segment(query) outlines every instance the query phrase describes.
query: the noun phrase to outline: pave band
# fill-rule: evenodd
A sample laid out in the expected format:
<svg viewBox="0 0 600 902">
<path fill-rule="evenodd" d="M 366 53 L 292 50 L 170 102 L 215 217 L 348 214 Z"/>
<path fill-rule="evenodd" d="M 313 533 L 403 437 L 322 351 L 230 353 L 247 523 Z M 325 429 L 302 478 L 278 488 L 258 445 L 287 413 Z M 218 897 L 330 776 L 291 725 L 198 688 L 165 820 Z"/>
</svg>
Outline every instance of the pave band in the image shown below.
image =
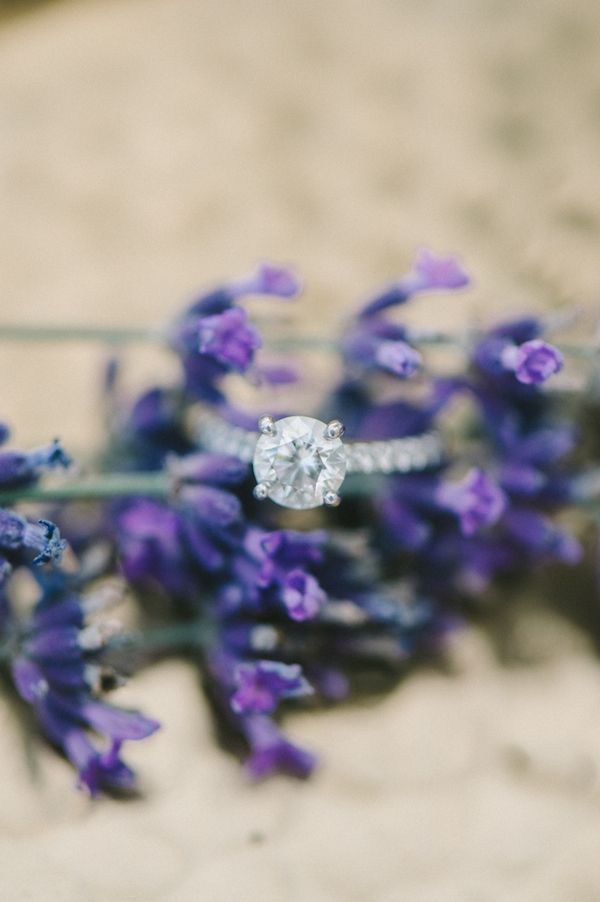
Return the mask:
<svg viewBox="0 0 600 902">
<path fill-rule="evenodd" d="M 206 451 L 234 456 L 253 466 L 257 481 L 255 496 L 261 499 L 268 497 L 283 506 L 301 509 L 319 506 L 324 503 L 333 506 L 340 502 L 337 492 L 347 474 L 404 473 L 419 471 L 439 465 L 442 459 L 442 446 L 439 436 L 434 433 L 386 440 L 342 442 L 343 425 L 335 420 L 328 424 L 310 417 L 294 416 L 275 421 L 269 416 L 260 417 L 258 433 L 229 423 L 213 411 L 205 409 L 198 413 L 194 428 L 198 442 Z"/>
</svg>

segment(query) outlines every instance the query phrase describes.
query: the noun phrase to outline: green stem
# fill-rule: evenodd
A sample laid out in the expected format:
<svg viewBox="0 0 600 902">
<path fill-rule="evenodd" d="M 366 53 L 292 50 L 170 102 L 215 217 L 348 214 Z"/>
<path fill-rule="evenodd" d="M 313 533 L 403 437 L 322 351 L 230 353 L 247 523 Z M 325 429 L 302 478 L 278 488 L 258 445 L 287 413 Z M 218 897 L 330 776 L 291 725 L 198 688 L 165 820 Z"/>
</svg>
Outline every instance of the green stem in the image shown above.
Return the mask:
<svg viewBox="0 0 600 902">
<path fill-rule="evenodd" d="M 165 472 L 128 472 L 130 473 L 103 474 L 72 481 L 54 487 L 34 486 L 0 492 L 0 506 L 12 504 L 19 501 L 42 502 L 53 502 L 79 500 L 100 500 L 117 497 L 141 496 L 159 498 L 168 498 L 173 486 L 171 478 Z"/>
<path fill-rule="evenodd" d="M 276 337 L 266 340 L 266 349 L 282 352 L 304 349 L 313 350 L 339 351 L 340 345 L 338 341 L 321 336 L 300 335 L 292 337 Z"/>
<path fill-rule="evenodd" d="M 214 637 L 214 631 L 207 622 L 200 620 L 192 620 L 118 634 L 110 638 L 105 645 L 106 650 L 138 650 L 146 652 L 159 652 L 174 649 L 200 649 L 210 644 Z"/>
<path fill-rule="evenodd" d="M 20 324 L 2 324 L 0 328 L 0 340 L 30 342 L 99 342 L 107 344 L 125 344 L 145 342 L 160 343 L 164 342 L 164 335 L 159 329 L 153 328 L 121 327 L 102 327 L 79 325 L 72 326 L 59 324 L 32 325 Z"/>
<path fill-rule="evenodd" d="M 117 327 L 101 327 L 81 325 L 52 324 L 38 325 L 14 324 L 0 324 L 0 340 L 23 342 L 96 342 L 114 345 L 137 343 L 165 344 L 165 332 L 159 328 Z M 339 341 L 322 336 L 310 335 L 290 337 L 274 337 L 266 342 L 268 349 L 283 352 L 296 349 L 306 349 L 339 351 Z M 422 334 L 416 329 L 413 340 L 419 345 L 445 346 L 468 351 L 477 337 L 477 333 L 472 331 L 457 334 L 424 330 Z M 558 344 L 559 348 L 565 355 L 589 359 L 600 356 L 600 347 L 596 344 Z"/>
</svg>

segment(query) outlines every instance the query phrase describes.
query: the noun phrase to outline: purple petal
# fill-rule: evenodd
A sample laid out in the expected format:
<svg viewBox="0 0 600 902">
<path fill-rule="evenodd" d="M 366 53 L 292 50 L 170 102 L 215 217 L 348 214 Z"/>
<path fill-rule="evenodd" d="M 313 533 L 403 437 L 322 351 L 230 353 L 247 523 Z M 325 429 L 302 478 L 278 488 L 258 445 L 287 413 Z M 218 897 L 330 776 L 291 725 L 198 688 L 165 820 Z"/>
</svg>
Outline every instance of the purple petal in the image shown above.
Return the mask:
<svg viewBox="0 0 600 902">
<path fill-rule="evenodd" d="M 288 573 L 283 580 L 281 592 L 282 600 L 291 619 L 298 621 L 303 621 L 316 617 L 326 600 L 325 593 L 315 578 L 311 575 L 299 569 L 295 569 Z"/>
<path fill-rule="evenodd" d="M 250 776 L 256 779 L 261 779 L 278 771 L 284 772 L 301 779 L 308 778 L 317 764 L 317 759 L 314 754 L 296 745 L 286 738 L 272 721 L 265 717 L 249 718 L 246 728 L 251 753 L 245 764 L 245 769 Z"/>
<path fill-rule="evenodd" d="M 287 268 L 264 262 L 258 265 L 255 271 L 248 276 L 230 284 L 229 288 L 234 297 L 239 297 L 248 294 L 264 294 L 287 299 L 296 297 L 302 288 L 302 283 L 293 271 Z"/>
<path fill-rule="evenodd" d="M 466 286 L 470 280 L 468 275 L 456 257 L 452 256 L 444 257 L 438 256 L 428 248 L 420 248 L 417 252 L 413 268 L 415 280 L 418 285 L 418 290 L 443 289 L 457 289 Z"/>
<path fill-rule="evenodd" d="M 246 311 L 241 308 L 234 307 L 219 314 L 199 319 L 198 324 L 198 351 L 202 354 L 212 357 L 217 361 L 241 373 L 247 370 L 253 358 L 255 350 L 261 347 L 262 342 L 259 334 L 253 326 L 249 324 Z"/>
<path fill-rule="evenodd" d="M 34 704 L 44 698 L 48 692 L 49 688 L 48 682 L 39 666 L 29 659 L 24 657 L 17 657 L 12 664 L 11 670 L 15 686 L 20 696 L 30 704 Z"/>
<path fill-rule="evenodd" d="M 502 515 L 506 508 L 506 497 L 503 491 L 493 479 L 483 471 L 478 469 L 473 469 L 458 483 L 442 483 L 437 492 L 437 502 L 452 511 L 458 516 L 462 532 L 466 536 L 471 536 L 482 527 L 494 525 Z"/>
<path fill-rule="evenodd" d="M 444 289 L 453 290 L 463 287 L 469 283 L 469 278 L 456 257 L 440 257 L 427 249 L 421 248 L 417 253 L 413 267 L 409 273 L 376 297 L 366 305 L 361 312 L 361 316 L 371 316 L 393 306 L 405 303 L 410 297 L 419 292 Z"/>
<path fill-rule="evenodd" d="M 224 528 L 230 526 L 239 520 L 241 515 L 241 504 L 239 499 L 234 495 L 224 490 L 210 486 L 199 485 L 195 486 L 183 486 L 180 495 L 181 505 L 197 517 L 199 521 L 210 527 Z"/>
<path fill-rule="evenodd" d="M 24 644 L 27 653 L 37 658 L 55 660 L 69 660 L 81 658 L 82 650 L 79 643 L 80 629 L 75 626 L 59 626 L 38 631 L 28 638 Z"/>
<path fill-rule="evenodd" d="M 136 711 L 130 711 L 118 708 L 99 701 L 90 700 L 82 704 L 80 709 L 82 716 L 92 728 L 117 740 L 140 740 L 153 734 L 161 726 L 158 722 L 143 715 Z"/>
<path fill-rule="evenodd" d="M 377 347 L 375 353 L 375 362 L 381 367 L 389 371 L 402 378 L 408 378 L 414 374 L 420 366 L 422 361 L 421 354 L 404 341 L 382 341 Z"/>
<path fill-rule="evenodd" d="M 299 375 L 297 371 L 291 367 L 284 365 L 273 364 L 271 365 L 266 365 L 256 368 L 254 372 L 259 383 L 264 383 L 274 386 L 294 384 L 299 381 Z"/>
<path fill-rule="evenodd" d="M 501 355 L 501 361 L 506 370 L 513 371 L 518 381 L 526 385 L 538 385 L 543 383 L 560 370 L 564 364 L 564 357 L 558 349 L 541 339 L 534 339 L 518 346 L 510 345 L 504 349 Z"/>
<path fill-rule="evenodd" d="M 230 699 L 231 709 L 238 714 L 256 714 L 269 713 L 275 709 L 281 699 L 296 697 L 312 693 L 312 689 L 304 677 L 299 665 L 287 665 L 277 661 L 261 660 L 251 663 L 241 664 L 236 668 L 235 677 L 237 689 Z"/>
</svg>

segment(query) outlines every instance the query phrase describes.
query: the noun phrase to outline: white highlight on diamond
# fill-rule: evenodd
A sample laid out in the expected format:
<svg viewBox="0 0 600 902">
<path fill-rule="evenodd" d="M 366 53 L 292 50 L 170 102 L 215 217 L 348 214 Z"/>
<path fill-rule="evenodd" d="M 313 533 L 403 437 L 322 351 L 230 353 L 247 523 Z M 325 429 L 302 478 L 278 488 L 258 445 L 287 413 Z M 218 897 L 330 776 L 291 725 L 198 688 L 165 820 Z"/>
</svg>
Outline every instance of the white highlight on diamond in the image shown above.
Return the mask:
<svg viewBox="0 0 600 902">
<path fill-rule="evenodd" d="M 306 509 L 322 506 L 326 494 L 337 492 L 345 477 L 347 461 L 345 449 L 340 437 L 330 438 L 327 434 L 327 424 L 314 418 L 302 416 L 291 416 L 276 421 L 276 429 L 273 435 L 263 434 L 259 436 L 254 456 L 253 467 L 257 483 L 268 487 L 268 498 L 285 507 L 297 509 Z"/>
</svg>

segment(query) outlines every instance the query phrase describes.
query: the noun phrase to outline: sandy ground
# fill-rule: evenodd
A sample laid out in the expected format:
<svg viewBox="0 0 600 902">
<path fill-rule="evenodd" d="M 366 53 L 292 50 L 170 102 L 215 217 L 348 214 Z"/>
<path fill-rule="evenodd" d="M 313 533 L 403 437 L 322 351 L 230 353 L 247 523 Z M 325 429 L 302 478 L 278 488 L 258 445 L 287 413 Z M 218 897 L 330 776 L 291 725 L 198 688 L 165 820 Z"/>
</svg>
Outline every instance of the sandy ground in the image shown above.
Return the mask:
<svg viewBox="0 0 600 902">
<path fill-rule="evenodd" d="M 96 0 L 67 2 L 0 19 L 0 268 L 3 288 L 2 321 L 124 323 L 165 321 L 199 284 L 243 271 L 262 256 L 294 263 L 306 277 L 307 293 L 295 315 L 298 326 L 328 330 L 359 296 L 402 271 L 418 243 L 461 253 L 475 275 L 475 289 L 459 300 L 425 300 L 411 317 L 434 323 L 561 303 L 596 304 L 600 282 L 600 101 L 600 6 L 581 0 L 455 0 L 314 0 Z M 3 901 L 165 902 L 501 902 L 596 902 L 600 897 L 600 670 L 584 636 L 555 616 L 531 611 L 516 623 L 529 663 L 501 669 L 484 637 L 474 629 L 456 641 L 454 675 L 419 673 L 379 704 L 296 718 L 289 730 L 322 754 L 323 768 L 308 786 L 277 779 L 262 787 L 248 787 L 234 762 L 216 748 L 195 675 L 182 665 L 163 665 L 120 692 L 123 702 L 139 703 L 165 721 L 166 729 L 131 755 L 143 776 L 146 800 L 122 805 L 90 802 L 72 791 L 66 765 L 24 738 L 10 710 L 0 706 L 0 896 Z M 2 410 L 24 444 L 59 433 L 71 448 L 86 450 L 98 436 L 95 405 L 102 350 L 88 347 L 35 348 L 22 346 L 1 351 Z M 170 370 L 168 360 L 136 349 L 133 383 Z"/>
</svg>

